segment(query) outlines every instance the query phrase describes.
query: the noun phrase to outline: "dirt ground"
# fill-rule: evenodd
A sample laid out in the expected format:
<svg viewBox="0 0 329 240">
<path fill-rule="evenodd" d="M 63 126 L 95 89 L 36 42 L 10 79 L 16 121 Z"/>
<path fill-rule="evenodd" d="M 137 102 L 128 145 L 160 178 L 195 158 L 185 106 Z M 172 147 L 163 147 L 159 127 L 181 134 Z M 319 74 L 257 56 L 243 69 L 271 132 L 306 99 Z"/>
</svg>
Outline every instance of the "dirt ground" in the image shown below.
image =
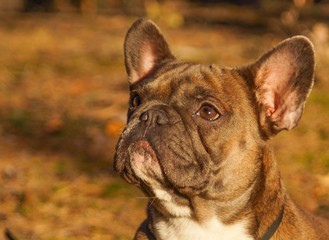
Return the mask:
<svg viewBox="0 0 329 240">
<path fill-rule="evenodd" d="M 99 15 L 85 16 L 77 14 L 32 14 L 0 15 L 0 234 L 8 228 L 17 239 L 71 239 L 131 239 L 138 225 L 145 216 L 145 209 L 148 199 L 133 186 L 128 185 L 118 178 L 112 169 L 112 160 L 116 141 L 125 122 L 128 88 L 123 61 L 123 41 L 127 30 L 136 17 Z M 292 131 L 281 133 L 272 141 L 286 187 L 296 201 L 310 211 L 329 217 L 329 81 L 329 28 L 326 22 L 314 22 L 302 31 L 314 42 L 317 55 L 317 66 L 316 83 L 307 104 L 305 113 L 298 127 Z M 290 35 L 272 28 L 246 28 L 242 26 L 215 24 L 192 24 L 170 27 L 161 21 L 160 25 L 176 56 L 189 61 L 216 63 L 225 66 L 246 64 L 256 59 L 262 52 Z"/>
</svg>

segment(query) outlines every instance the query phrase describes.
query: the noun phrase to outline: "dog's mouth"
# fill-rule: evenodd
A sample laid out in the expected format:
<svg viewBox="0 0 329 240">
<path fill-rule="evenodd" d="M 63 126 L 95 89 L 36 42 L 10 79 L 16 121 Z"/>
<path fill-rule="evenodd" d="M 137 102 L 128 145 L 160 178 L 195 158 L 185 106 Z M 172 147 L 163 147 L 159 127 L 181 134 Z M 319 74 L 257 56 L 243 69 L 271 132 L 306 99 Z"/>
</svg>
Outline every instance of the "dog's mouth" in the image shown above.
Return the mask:
<svg viewBox="0 0 329 240">
<path fill-rule="evenodd" d="M 128 145 L 124 145 L 128 142 L 123 141 L 122 145 L 124 146 L 118 148 L 115 158 L 115 163 L 114 168 L 128 183 L 137 185 L 140 187 L 143 185 L 151 186 L 155 184 L 160 185 L 166 185 L 166 179 L 164 173 L 157 154 L 154 149 L 151 145 L 149 141 L 144 138 L 142 139 L 137 139 Z"/>
<path fill-rule="evenodd" d="M 157 208 L 157 210 L 167 215 L 168 214 L 172 216 L 189 216 L 191 213 L 191 211 L 188 198 L 177 191 L 172 185 L 166 178 L 159 159 L 155 151 L 149 142 L 145 140 L 140 140 L 131 146 L 129 149 L 131 155 L 130 162 L 132 169 L 135 174 L 141 181 L 139 184 L 139 186 L 144 193 L 152 199 L 151 204 Z"/>
<path fill-rule="evenodd" d="M 189 202 L 187 198 L 178 192 L 166 178 L 158 157 L 155 151 L 151 145 L 147 140 L 143 139 L 137 141 L 129 146 L 127 151 L 123 155 L 125 156 L 124 165 L 121 165 L 119 173 L 131 184 L 136 184 L 143 191 L 145 195 L 151 199 L 150 203 L 154 206 L 161 212 L 165 214 L 185 216 L 190 214 L 191 211 L 189 206 Z M 172 209 L 175 209 L 174 213 Z"/>
<path fill-rule="evenodd" d="M 164 177 L 159 160 L 155 152 L 148 141 L 144 140 L 140 140 L 128 147 L 129 161 L 133 172 L 136 177 L 148 185 L 153 185 L 154 181 L 158 181 L 162 182 L 164 181 Z"/>
</svg>

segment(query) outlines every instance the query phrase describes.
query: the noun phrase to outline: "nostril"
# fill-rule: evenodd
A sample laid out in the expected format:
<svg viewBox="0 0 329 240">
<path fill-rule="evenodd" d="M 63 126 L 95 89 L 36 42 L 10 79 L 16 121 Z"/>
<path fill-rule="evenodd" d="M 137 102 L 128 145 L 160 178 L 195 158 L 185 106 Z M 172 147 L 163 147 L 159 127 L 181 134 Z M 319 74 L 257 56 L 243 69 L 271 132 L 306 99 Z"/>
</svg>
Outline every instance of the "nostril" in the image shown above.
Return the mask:
<svg viewBox="0 0 329 240">
<path fill-rule="evenodd" d="M 169 123 L 169 118 L 166 113 L 160 109 L 150 109 L 144 112 L 139 116 L 139 120 L 143 122 L 154 126 L 157 125 L 165 125 Z"/>
<path fill-rule="evenodd" d="M 149 117 L 147 112 L 145 112 L 141 114 L 140 119 L 142 121 L 148 121 Z"/>
<path fill-rule="evenodd" d="M 163 114 L 159 114 L 156 119 L 157 124 L 162 125 L 168 124 L 169 123 L 169 119 L 168 119 L 167 115 Z"/>
</svg>

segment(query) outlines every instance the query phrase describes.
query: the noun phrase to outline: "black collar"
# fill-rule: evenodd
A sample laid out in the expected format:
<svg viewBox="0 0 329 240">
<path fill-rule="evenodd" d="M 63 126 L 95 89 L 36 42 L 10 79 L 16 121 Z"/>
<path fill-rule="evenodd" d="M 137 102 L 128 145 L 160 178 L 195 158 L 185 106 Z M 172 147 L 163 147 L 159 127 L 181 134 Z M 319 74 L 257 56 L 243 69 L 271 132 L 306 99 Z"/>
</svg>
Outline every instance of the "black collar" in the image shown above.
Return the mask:
<svg viewBox="0 0 329 240">
<path fill-rule="evenodd" d="M 282 221 L 284 213 L 284 205 L 282 205 L 282 207 L 279 213 L 277 218 L 276 219 L 268 229 L 265 233 L 260 239 L 261 240 L 270 240 L 271 238 L 275 233 L 278 229 Z"/>
</svg>

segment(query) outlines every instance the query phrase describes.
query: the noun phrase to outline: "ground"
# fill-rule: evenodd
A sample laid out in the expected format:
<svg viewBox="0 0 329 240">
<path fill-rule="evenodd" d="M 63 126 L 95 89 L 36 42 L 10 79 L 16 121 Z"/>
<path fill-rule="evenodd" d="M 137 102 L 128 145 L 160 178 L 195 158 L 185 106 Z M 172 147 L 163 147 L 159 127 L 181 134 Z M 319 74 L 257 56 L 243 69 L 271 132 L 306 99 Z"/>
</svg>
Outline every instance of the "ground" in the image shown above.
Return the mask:
<svg viewBox="0 0 329 240">
<path fill-rule="evenodd" d="M 0 227 L 0 233 L 8 229 L 19 239 L 131 239 L 137 227 L 145 216 L 145 209 L 148 199 L 134 187 L 123 182 L 114 172 L 112 167 L 115 144 L 125 122 L 128 93 L 128 86 L 123 61 L 123 41 L 127 30 L 136 17 L 99 15 L 85 16 L 77 14 L 31 14 L 3 15 L 0 21 Z M 328 69 L 329 59 L 328 24 L 319 22 L 309 25 L 304 32 L 314 43 L 317 54 L 316 83 L 307 103 L 305 113 L 298 127 L 290 132 L 283 132 L 272 140 L 286 188 L 300 205 L 322 216 L 329 216 L 329 90 Z M 255 61 L 259 55 L 290 35 L 274 28 L 257 27 L 253 28 L 232 25 L 192 23 L 173 27 L 161 21 L 160 25 L 176 56 L 189 61 L 216 63 L 223 66 L 236 66 Z"/>
</svg>

